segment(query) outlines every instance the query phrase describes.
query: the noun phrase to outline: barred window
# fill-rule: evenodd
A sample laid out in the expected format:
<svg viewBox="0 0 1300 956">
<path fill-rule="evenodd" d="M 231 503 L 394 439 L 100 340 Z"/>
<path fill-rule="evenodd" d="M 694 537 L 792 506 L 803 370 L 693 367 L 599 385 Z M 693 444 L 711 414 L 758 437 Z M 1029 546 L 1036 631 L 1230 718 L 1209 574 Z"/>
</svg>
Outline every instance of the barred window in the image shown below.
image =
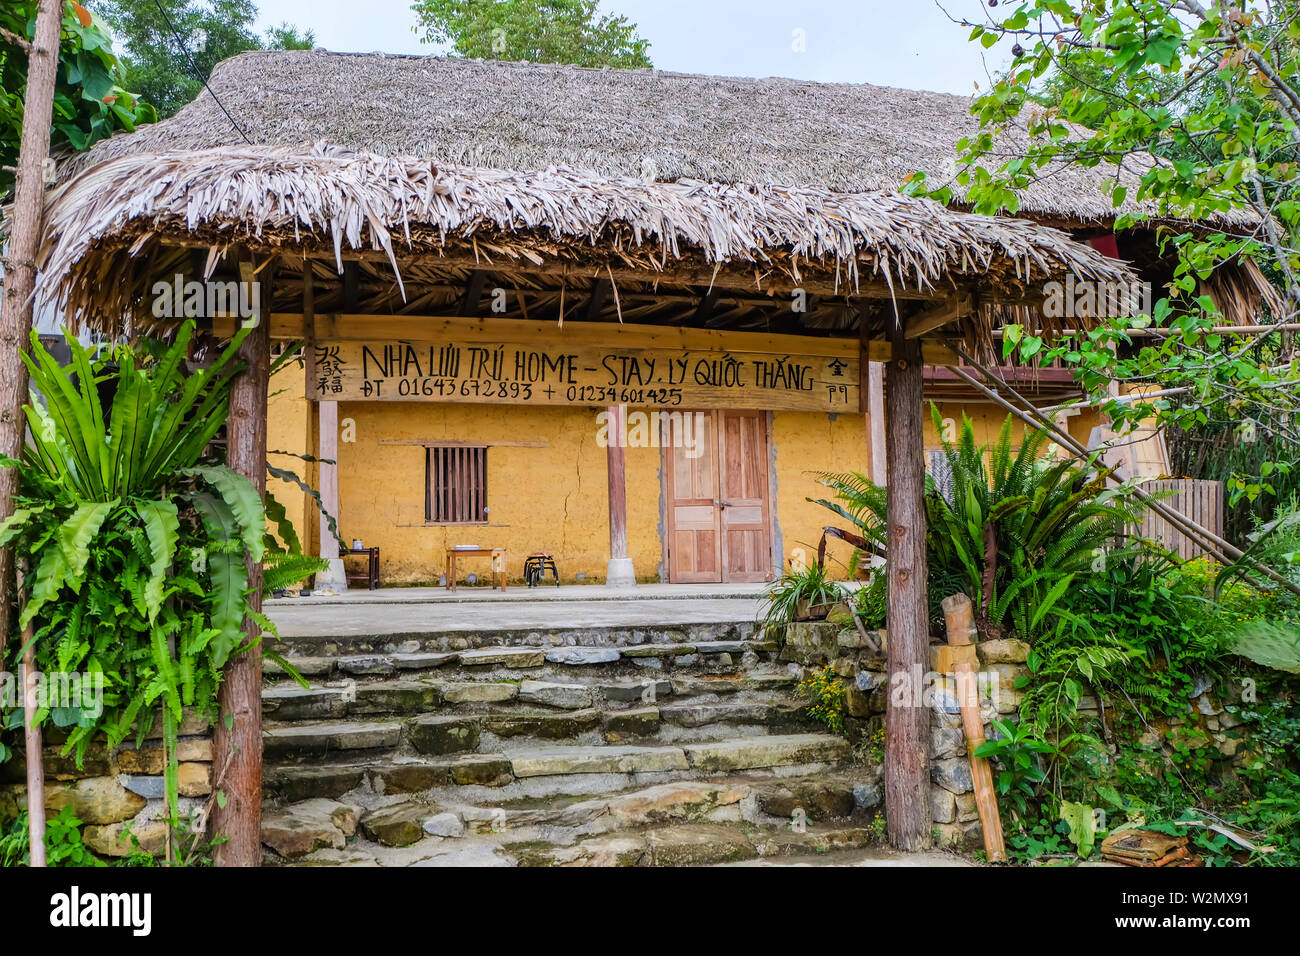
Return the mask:
<svg viewBox="0 0 1300 956">
<path fill-rule="evenodd" d="M 425 521 L 433 523 L 482 523 L 487 521 L 487 446 L 440 446 L 428 448 L 426 462 L 426 496 Z"/>
</svg>

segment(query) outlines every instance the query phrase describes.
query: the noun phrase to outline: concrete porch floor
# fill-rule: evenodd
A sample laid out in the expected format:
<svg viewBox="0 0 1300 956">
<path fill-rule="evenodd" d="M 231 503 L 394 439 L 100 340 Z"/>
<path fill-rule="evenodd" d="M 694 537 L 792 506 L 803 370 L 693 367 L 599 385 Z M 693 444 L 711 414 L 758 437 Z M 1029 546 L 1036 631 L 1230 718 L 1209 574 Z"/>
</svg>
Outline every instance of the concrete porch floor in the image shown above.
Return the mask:
<svg viewBox="0 0 1300 956">
<path fill-rule="evenodd" d="M 539 628 L 668 626 L 712 623 L 755 622 L 769 587 L 768 583 L 732 585 L 643 584 L 632 588 L 611 588 L 600 585 L 570 585 L 533 588 L 515 587 L 503 592 L 481 587 L 461 587 L 453 592 L 440 588 L 353 589 L 337 595 L 270 599 L 264 607 L 284 638 L 319 636 L 323 634 L 346 636 Z"/>
</svg>

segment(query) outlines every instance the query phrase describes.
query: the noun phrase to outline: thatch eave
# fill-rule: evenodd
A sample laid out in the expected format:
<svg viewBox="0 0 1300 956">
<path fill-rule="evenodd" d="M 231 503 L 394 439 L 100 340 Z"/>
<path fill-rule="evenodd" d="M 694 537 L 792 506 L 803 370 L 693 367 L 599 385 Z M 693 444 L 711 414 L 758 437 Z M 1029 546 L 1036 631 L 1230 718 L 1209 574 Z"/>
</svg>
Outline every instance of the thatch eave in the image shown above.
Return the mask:
<svg viewBox="0 0 1300 956">
<path fill-rule="evenodd" d="M 237 244 L 258 257 L 329 258 L 340 272 L 345 259 L 382 258 L 401 284 L 403 262 L 454 259 L 506 271 L 633 275 L 638 280 L 776 291 L 808 285 L 823 295 L 938 298 L 962 288 L 1000 298 L 1033 297 L 1035 286 L 1068 275 L 1114 284 L 1133 280 L 1125 265 L 1048 228 L 1023 221 L 959 213 L 931 201 L 880 191 L 845 194 L 817 188 L 609 179 L 562 168 L 531 173 L 437 165 L 425 159 L 373 156 L 319 144 L 295 148 L 245 147 L 124 156 L 85 170 L 53 191 L 47 211 L 47 238 L 40 255 L 43 295 L 65 306 L 69 320 L 111 329 L 139 311 L 160 271 L 159 253 L 169 246 L 218 250 Z"/>
</svg>

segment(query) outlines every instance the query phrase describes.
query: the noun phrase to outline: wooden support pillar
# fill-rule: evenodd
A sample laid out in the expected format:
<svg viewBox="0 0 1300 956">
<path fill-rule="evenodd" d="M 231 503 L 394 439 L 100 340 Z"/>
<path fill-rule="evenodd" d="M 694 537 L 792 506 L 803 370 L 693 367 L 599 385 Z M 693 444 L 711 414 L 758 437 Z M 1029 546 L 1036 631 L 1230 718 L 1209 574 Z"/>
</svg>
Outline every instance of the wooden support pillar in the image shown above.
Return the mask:
<svg viewBox="0 0 1300 956">
<path fill-rule="evenodd" d="M 339 511 L 338 448 L 338 402 L 321 400 L 318 404 L 319 413 L 318 456 L 321 460 L 319 464 L 319 491 L 324 512 L 337 518 Z M 320 558 L 327 560 L 339 559 L 339 543 L 329 528 L 326 513 L 321 513 L 320 518 Z"/>
<path fill-rule="evenodd" d="M 623 446 L 626 408 L 622 406 L 609 406 L 607 410 L 607 458 L 609 513 L 610 555 L 606 577 L 606 586 L 633 586 L 636 582 L 634 568 L 628 554 L 626 507 L 626 481 L 625 450 Z"/>
<path fill-rule="evenodd" d="M 877 362 L 864 362 L 866 387 L 866 433 L 868 445 L 869 467 L 868 476 L 875 485 L 885 485 L 887 481 L 884 394 L 884 364 Z"/>
<path fill-rule="evenodd" d="M 261 693 L 262 673 L 260 648 L 236 656 L 226 665 L 219 693 L 219 717 L 214 734 L 214 768 L 225 776 L 215 783 L 225 794 L 224 806 L 218 804 L 214 812 L 214 833 L 227 839 L 215 848 L 214 863 L 218 866 L 260 866 L 261 860 L 262 751 Z M 261 292 L 262 312 L 239 348 L 239 357 L 247 366 L 232 382 L 227 435 L 227 464 L 251 481 L 260 493 L 265 493 L 270 342 L 270 289 Z M 254 610 L 261 610 L 262 563 L 246 559 L 250 604 Z M 245 630 L 250 641 L 260 635 L 262 629 L 251 619 L 245 620 Z"/>
<path fill-rule="evenodd" d="M 906 338 L 902 328 L 891 333 L 892 353 L 885 396 L 887 423 L 886 451 L 888 480 L 887 531 L 888 593 L 887 636 L 888 696 L 885 756 L 885 804 L 889 842 L 901 850 L 917 850 L 930 845 L 932 838 L 929 784 L 930 714 L 924 703 L 924 677 L 928 664 L 928 622 L 923 427 L 924 418 L 922 349 L 919 340 Z"/>
</svg>

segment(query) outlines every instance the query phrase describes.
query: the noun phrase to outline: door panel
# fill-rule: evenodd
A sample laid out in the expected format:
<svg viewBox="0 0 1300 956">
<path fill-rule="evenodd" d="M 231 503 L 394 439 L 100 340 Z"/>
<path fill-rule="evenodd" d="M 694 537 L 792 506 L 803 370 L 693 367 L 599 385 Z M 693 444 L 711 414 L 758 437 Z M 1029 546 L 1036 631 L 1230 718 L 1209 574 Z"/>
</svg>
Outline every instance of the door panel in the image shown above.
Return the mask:
<svg viewBox="0 0 1300 956">
<path fill-rule="evenodd" d="M 665 447 L 669 533 L 669 580 L 681 583 L 716 583 L 721 581 L 721 542 L 718 497 L 715 415 L 707 413 L 700 418 L 684 416 L 669 419 L 662 439 Z M 705 452 L 694 458 L 686 454 L 688 444 L 678 432 L 684 420 L 689 428 L 698 420 L 704 432 L 694 437 L 694 448 Z"/>
<path fill-rule="evenodd" d="M 663 439 L 669 528 L 668 569 L 670 582 L 691 583 L 756 582 L 768 580 L 772 570 L 766 422 L 765 412 L 710 411 L 699 414 L 685 413 L 681 418 L 688 424 L 699 421 L 704 431 L 693 443 L 683 442 L 676 433 L 683 422 L 669 418 Z M 687 457 L 687 445 L 693 445 L 698 457 Z"/>
<path fill-rule="evenodd" d="M 763 412 L 722 411 L 720 432 L 721 482 L 721 514 L 724 580 L 732 582 L 762 582 L 771 577 L 769 486 L 767 461 L 766 416 Z"/>
</svg>

